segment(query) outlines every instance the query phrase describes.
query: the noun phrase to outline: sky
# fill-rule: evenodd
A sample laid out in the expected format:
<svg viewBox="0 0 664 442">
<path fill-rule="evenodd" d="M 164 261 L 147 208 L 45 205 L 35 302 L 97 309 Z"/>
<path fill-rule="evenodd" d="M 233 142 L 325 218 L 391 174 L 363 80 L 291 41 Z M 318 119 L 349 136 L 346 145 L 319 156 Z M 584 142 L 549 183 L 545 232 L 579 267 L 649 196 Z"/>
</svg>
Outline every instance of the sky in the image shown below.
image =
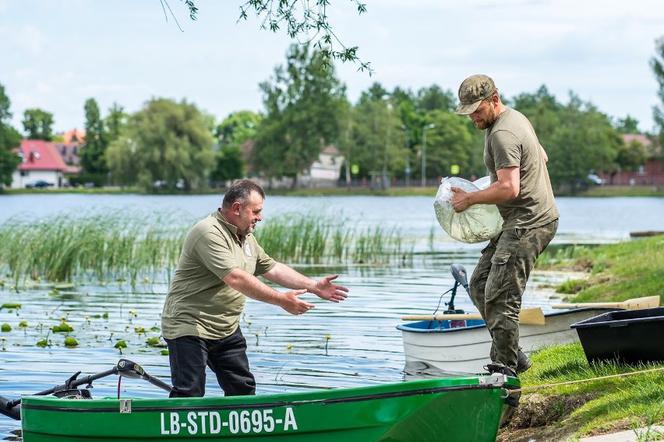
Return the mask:
<svg viewBox="0 0 664 442">
<path fill-rule="evenodd" d="M 642 131 L 653 131 L 652 107 L 657 105 L 657 84 L 648 62 L 655 54 L 655 39 L 664 36 L 664 8 L 660 0 L 613 1 L 609 0 L 364 0 L 369 11 L 359 16 L 351 0 L 332 0 L 329 15 L 335 32 L 346 46 L 359 46 L 359 57 L 372 65 L 375 73 L 358 72 L 356 64 L 337 64 L 337 76 L 347 86 L 348 98 L 353 102 L 375 81 L 390 90 L 397 86 L 415 91 L 434 84 L 455 92 L 463 78 L 479 72 L 492 76 L 503 96 L 509 98 L 524 92 L 533 93 L 543 84 L 562 102 L 567 103 L 570 91 L 614 118 L 635 117 Z M 259 84 L 272 76 L 275 66 L 283 63 L 291 40 L 284 34 L 261 30 L 259 20 L 238 21 L 241 0 L 197 0 L 199 20 L 191 21 L 181 0 L 167 0 L 183 31 L 170 15 L 165 16 L 160 0 L 0 0 L 0 83 L 10 99 L 14 126 L 22 131 L 23 110 L 38 107 L 54 114 L 55 132 L 84 127 L 84 100 L 95 97 L 104 116 L 114 102 L 129 112 L 137 112 L 149 98 L 164 97 L 192 102 L 221 121 L 232 112 L 242 110 L 261 111 L 263 107 Z"/>
</svg>

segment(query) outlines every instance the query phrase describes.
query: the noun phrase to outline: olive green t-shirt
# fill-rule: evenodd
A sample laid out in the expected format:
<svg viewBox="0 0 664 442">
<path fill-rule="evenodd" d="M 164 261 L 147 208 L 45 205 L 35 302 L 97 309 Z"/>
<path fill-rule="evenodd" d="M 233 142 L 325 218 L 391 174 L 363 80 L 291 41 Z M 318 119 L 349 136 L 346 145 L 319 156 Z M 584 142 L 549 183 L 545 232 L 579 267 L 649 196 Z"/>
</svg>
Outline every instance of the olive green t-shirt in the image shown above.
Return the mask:
<svg viewBox="0 0 664 442">
<path fill-rule="evenodd" d="M 511 228 L 533 228 L 545 225 L 559 218 L 559 213 L 555 203 L 550 180 L 546 164 L 544 151 L 530 122 L 522 113 L 508 107 L 486 131 L 485 140 L 484 161 L 493 182 L 497 181 L 497 170 L 510 167 L 519 167 L 520 173 L 520 193 L 515 199 L 497 205 L 504 220 L 503 230 Z"/>
<path fill-rule="evenodd" d="M 185 240 L 179 260 L 162 313 L 162 333 L 165 338 L 172 339 L 183 336 L 195 336 L 207 339 L 222 339 L 232 334 L 237 329 L 245 301 L 245 295 L 225 284 L 222 279 L 234 269 L 238 268 L 256 276 L 260 275 L 270 270 L 277 263 L 265 253 L 252 234 L 248 234 L 242 242 L 238 237 L 236 227 L 225 221 L 218 211 L 197 223 L 189 232 Z"/>
</svg>

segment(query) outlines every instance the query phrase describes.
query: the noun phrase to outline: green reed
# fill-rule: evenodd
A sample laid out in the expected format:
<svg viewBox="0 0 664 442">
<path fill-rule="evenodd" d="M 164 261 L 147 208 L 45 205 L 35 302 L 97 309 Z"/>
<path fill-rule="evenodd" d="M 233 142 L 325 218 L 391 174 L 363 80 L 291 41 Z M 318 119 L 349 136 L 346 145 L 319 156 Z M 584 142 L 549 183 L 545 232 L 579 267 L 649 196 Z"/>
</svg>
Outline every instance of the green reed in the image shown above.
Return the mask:
<svg viewBox="0 0 664 442">
<path fill-rule="evenodd" d="M 299 214 L 287 214 L 278 216 L 267 221 L 256 232 L 256 237 L 263 248 L 276 259 L 292 263 L 389 263 L 393 258 L 413 255 L 413 244 L 406 245 L 399 229 L 390 229 L 379 226 L 363 228 L 353 227 L 346 218 L 310 213 L 305 215 Z"/>
<path fill-rule="evenodd" d="M 118 214 L 85 214 L 80 217 L 66 214 L 43 220 L 27 220 L 11 219 L 0 226 L 0 265 L 6 265 L 10 275 L 17 285 L 26 279 L 56 281 L 72 281 L 75 277 L 101 280 L 129 279 L 133 284 L 140 275 L 150 273 L 157 275 L 174 268 L 187 226 L 172 229 L 166 217 L 157 222 L 146 216 L 126 216 Z"/>
<path fill-rule="evenodd" d="M 29 280 L 65 281 L 84 280 L 111 281 L 128 281 L 134 284 L 141 278 L 159 279 L 170 278 L 176 265 L 186 233 L 195 220 L 164 214 L 159 216 L 130 213 L 101 214 L 97 213 L 63 214 L 46 219 L 33 220 L 11 219 L 0 225 L 0 269 L 11 277 L 17 287 Z M 315 264 L 324 263 L 347 264 L 354 263 L 383 264 L 413 256 L 413 244 L 407 244 L 398 229 L 385 228 L 381 226 L 362 228 L 354 226 L 345 218 L 310 213 L 281 215 L 268 220 L 257 229 L 256 236 L 265 251 L 279 261 L 294 264 Z"/>
</svg>

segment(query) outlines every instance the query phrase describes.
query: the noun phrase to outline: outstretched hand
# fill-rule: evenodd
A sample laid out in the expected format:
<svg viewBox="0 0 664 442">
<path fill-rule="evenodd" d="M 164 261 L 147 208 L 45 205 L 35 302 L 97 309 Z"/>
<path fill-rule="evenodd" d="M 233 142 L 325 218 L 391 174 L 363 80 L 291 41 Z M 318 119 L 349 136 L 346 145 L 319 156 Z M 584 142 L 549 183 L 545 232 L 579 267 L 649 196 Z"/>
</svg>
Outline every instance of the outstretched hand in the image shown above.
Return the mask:
<svg viewBox="0 0 664 442">
<path fill-rule="evenodd" d="M 340 275 L 331 275 L 323 278 L 317 282 L 314 289 L 310 289 L 309 291 L 326 300 L 337 303 L 346 299 L 349 289 L 343 286 L 338 285 L 331 283 Z"/>
<path fill-rule="evenodd" d="M 314 307 L 314 305 L 299 299 L 299 296 L 307 292 L 307 289 L 301 289 L 299 290 L 293 290 L 283 293 L 281 299 L 280 306 L 289 313 L 295 315 L 299 315 L 305 313 Z"/>
</svg>

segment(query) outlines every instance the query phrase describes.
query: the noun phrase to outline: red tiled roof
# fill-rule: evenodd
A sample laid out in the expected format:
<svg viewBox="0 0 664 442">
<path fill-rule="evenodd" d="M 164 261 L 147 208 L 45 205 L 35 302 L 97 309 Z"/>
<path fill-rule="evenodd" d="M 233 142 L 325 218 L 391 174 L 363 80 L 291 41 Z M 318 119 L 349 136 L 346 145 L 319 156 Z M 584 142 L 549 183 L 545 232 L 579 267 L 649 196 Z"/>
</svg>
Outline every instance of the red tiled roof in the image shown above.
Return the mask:
<svg viewBox="0 0 664 442">
<path fill-rule="evenodd" d="M 22 171 L 33 170 L 50 170 L 65 171 L 67 167 L 60 154 L 55 147 L 53 143 L 40 140 L 22 140 L 19 148 L 23 159 L 18 168 Z"/>
</svg>

